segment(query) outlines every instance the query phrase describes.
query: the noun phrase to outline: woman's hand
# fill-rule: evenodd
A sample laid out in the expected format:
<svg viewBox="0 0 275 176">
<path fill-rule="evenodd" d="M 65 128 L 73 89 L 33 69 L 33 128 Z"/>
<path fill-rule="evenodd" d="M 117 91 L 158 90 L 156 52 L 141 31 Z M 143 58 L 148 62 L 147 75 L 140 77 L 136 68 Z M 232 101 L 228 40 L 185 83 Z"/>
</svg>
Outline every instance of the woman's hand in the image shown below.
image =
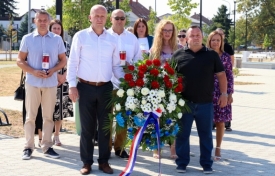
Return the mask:
<svg viewBox="0 0 275 176">
<path fill-rule="evenodd" d="M 228 104 L 232 104 L 233 103 L 233 99 L 232 94 L 229 94 L 228 97 Z"/>
</svg>

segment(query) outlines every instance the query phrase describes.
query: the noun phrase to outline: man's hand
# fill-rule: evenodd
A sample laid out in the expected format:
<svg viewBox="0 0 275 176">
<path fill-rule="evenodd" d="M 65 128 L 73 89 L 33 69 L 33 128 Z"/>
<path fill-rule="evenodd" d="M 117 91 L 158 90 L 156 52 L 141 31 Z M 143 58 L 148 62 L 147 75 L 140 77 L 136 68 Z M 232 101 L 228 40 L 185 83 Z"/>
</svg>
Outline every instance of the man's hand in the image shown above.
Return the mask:
<svg viewBox="0 0 275 176">
<path fill-rule="evenodd" d="M 52 76 L 54 72 L 56 72 L 54 68 L 52 68 L 47 71 L 47 76 L 50 77 Z"/>
<path fill-rule="evenodd" d="M 31 74 L 39 78 L 47 78 L 48 77 L 47 73 L 41 70 L 33 70 Z"/>
<path fill-rule="evenodd" d="M 227 104 L 227 99 L 228 97 L 224 95 L 220 95 L 219 99 L 218 100 L 218 104 L 220 107 L 221 108 L 225 107 Z"/>
<path fill-rule="evenodd" d="M 58 86 L 59 86 L 65 82 L 66 80 L 66 75 L 58 74 L 57 73 L 58 82 Z"/>
<path fill-rule="evenodd" d="M 233 99 L 232 94 L 229 94 L 228 97 L 227 103 L 230 104 L 234 103 L 233 102 Z"/>
<path fill-rule="evenodd" d="M 72 102 L 76 102 L 79 97 L 77 88 L 76 87 L 72 87 L 70 88 L 69 89 L 69 96 L 72 101 Z"/>
</svg>

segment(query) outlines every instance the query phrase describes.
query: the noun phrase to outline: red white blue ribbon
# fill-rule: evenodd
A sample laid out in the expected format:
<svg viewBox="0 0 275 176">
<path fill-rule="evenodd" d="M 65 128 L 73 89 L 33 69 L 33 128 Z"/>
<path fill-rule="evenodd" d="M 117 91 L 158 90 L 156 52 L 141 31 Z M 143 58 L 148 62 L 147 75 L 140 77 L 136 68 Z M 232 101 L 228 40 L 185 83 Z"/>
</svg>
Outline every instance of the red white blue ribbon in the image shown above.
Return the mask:
<svg viewBox="0 0 275 176">
<path fill-rule="evenodd" d="M 131 149 L 130 150 L 130 155 L 127 164 L 125 168 L 119 176 L 128 176 L 132 173 L 136 160 L 137 153 L 139 146 L 140 143 L 142 139 L 144 131 L 146 130 L 148 124 L 151 120 L 152 118 L 154 121 L 157 139 L 158 151 L 159 157 L 160 155 L 160 133 L 159 122 L 158 118 L 160 117 L 162 113 L 161 109 L 158 109 L 153 112 L 149 113 L 144 113 L 147 117 L 147 118 L 144 124 L 141 128 L 139 128 L 134 137 L 132 141 Z M 159 159 L 159 175 L 161 175 L 161 166 L 160 168 L 161 163 L 160 156 Z"/>
</svg>

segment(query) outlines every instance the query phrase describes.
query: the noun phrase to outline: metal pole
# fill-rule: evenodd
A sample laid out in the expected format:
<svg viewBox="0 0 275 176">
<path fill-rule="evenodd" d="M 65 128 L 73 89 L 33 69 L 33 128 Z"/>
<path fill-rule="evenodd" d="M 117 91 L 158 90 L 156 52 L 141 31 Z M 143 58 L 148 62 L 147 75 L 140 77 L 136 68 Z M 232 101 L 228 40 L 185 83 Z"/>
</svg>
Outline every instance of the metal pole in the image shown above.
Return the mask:
<svg viewBox="0 0 275 176">
<path fill-rule="evenodd" d="M 56 0 L 56 19 L 57 19 L 61 21 L 62 21 L 62 10 L 63 0 Z"/>
<path fill-rule="evenodd" d="M 157 14 L 156 4 L 156 0 L 155 1 L 155 11 Z"/>
<path fill-rule="evenodd" d="M 247 11 L 245 11 L 245 50 L 247 50 Z"/>
<path fill-rule="evenodd" d="M 116 9 L 119 9 L 119 0 L 116 0 Z"/>
<path fill-rule="evenodd" d="M 234 1 L 234 27 L 233 40 L 233 49 L 235 49 L 235 36 L 236 26 L 235 22 L 236 24 L 235 20 L 236 12 L 236 1 Z"/>
<path fill-rule="evenodd" d="M 31 0 L 29 0 L 29 4 L 28 15 L 28 33 L 32 32 L 31 31 Z"/>
<path fill-rule="evenodd" d="M 200 0 L 200 27 L 202 30 L 202 0 Z"/>
<path fill-rule="evenodd" d="M 10 37 L 10 61 L 12 61 L 12 30 L 11 28 Z"/>
</svg>

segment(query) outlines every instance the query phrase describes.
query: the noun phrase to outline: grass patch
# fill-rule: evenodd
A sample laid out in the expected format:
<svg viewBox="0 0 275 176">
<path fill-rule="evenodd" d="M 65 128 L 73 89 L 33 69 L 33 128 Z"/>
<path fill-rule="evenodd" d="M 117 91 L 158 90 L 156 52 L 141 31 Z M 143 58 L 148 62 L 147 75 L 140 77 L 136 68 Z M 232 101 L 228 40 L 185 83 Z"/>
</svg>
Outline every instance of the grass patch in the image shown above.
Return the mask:
<svg viewBox="0 0 275 176">
<path fill-rule="evenodd" d="M 0 65 L 7 65 L 16 64 L 16 61 L 15 60 L 11 61 L 6 61 L 0 60 Z"/>
<path fill-rule="evenodd" d="M 21 76 L 21 69 L 18 67 L 9 67 L 5 68 L 1 68 L 0 71 L 0 96 L 10 96 L 14 95 L 14 91 L 16 90 L 19 85 Z"/>
<path fill-rule="evenodd" d="M 23 122 L 22 112 L 13 110 L 8 110 L 4 109 L 4 110 L 8 117 L 9 123 L 13 125 L 9 126 L 0 126 L 0 133 L 6 135 L 14 137 L 24 137 L 24 133 Z M 65 133 L 76 133 L 76 129 L 75 124 L 74 122 L 63 119 L 62 129 L 66 129 L 66 132 L 62 132 Z M 0 117 L 3 123 L 4 122 L 5 122 L 4 114 L 0 113 Z"/>
<path fill-rule="evenodd" d="M 234 81 L 234 85 L 259 85 L 264 83 L 260 83 L 248 82 Z"/>
</svg>

